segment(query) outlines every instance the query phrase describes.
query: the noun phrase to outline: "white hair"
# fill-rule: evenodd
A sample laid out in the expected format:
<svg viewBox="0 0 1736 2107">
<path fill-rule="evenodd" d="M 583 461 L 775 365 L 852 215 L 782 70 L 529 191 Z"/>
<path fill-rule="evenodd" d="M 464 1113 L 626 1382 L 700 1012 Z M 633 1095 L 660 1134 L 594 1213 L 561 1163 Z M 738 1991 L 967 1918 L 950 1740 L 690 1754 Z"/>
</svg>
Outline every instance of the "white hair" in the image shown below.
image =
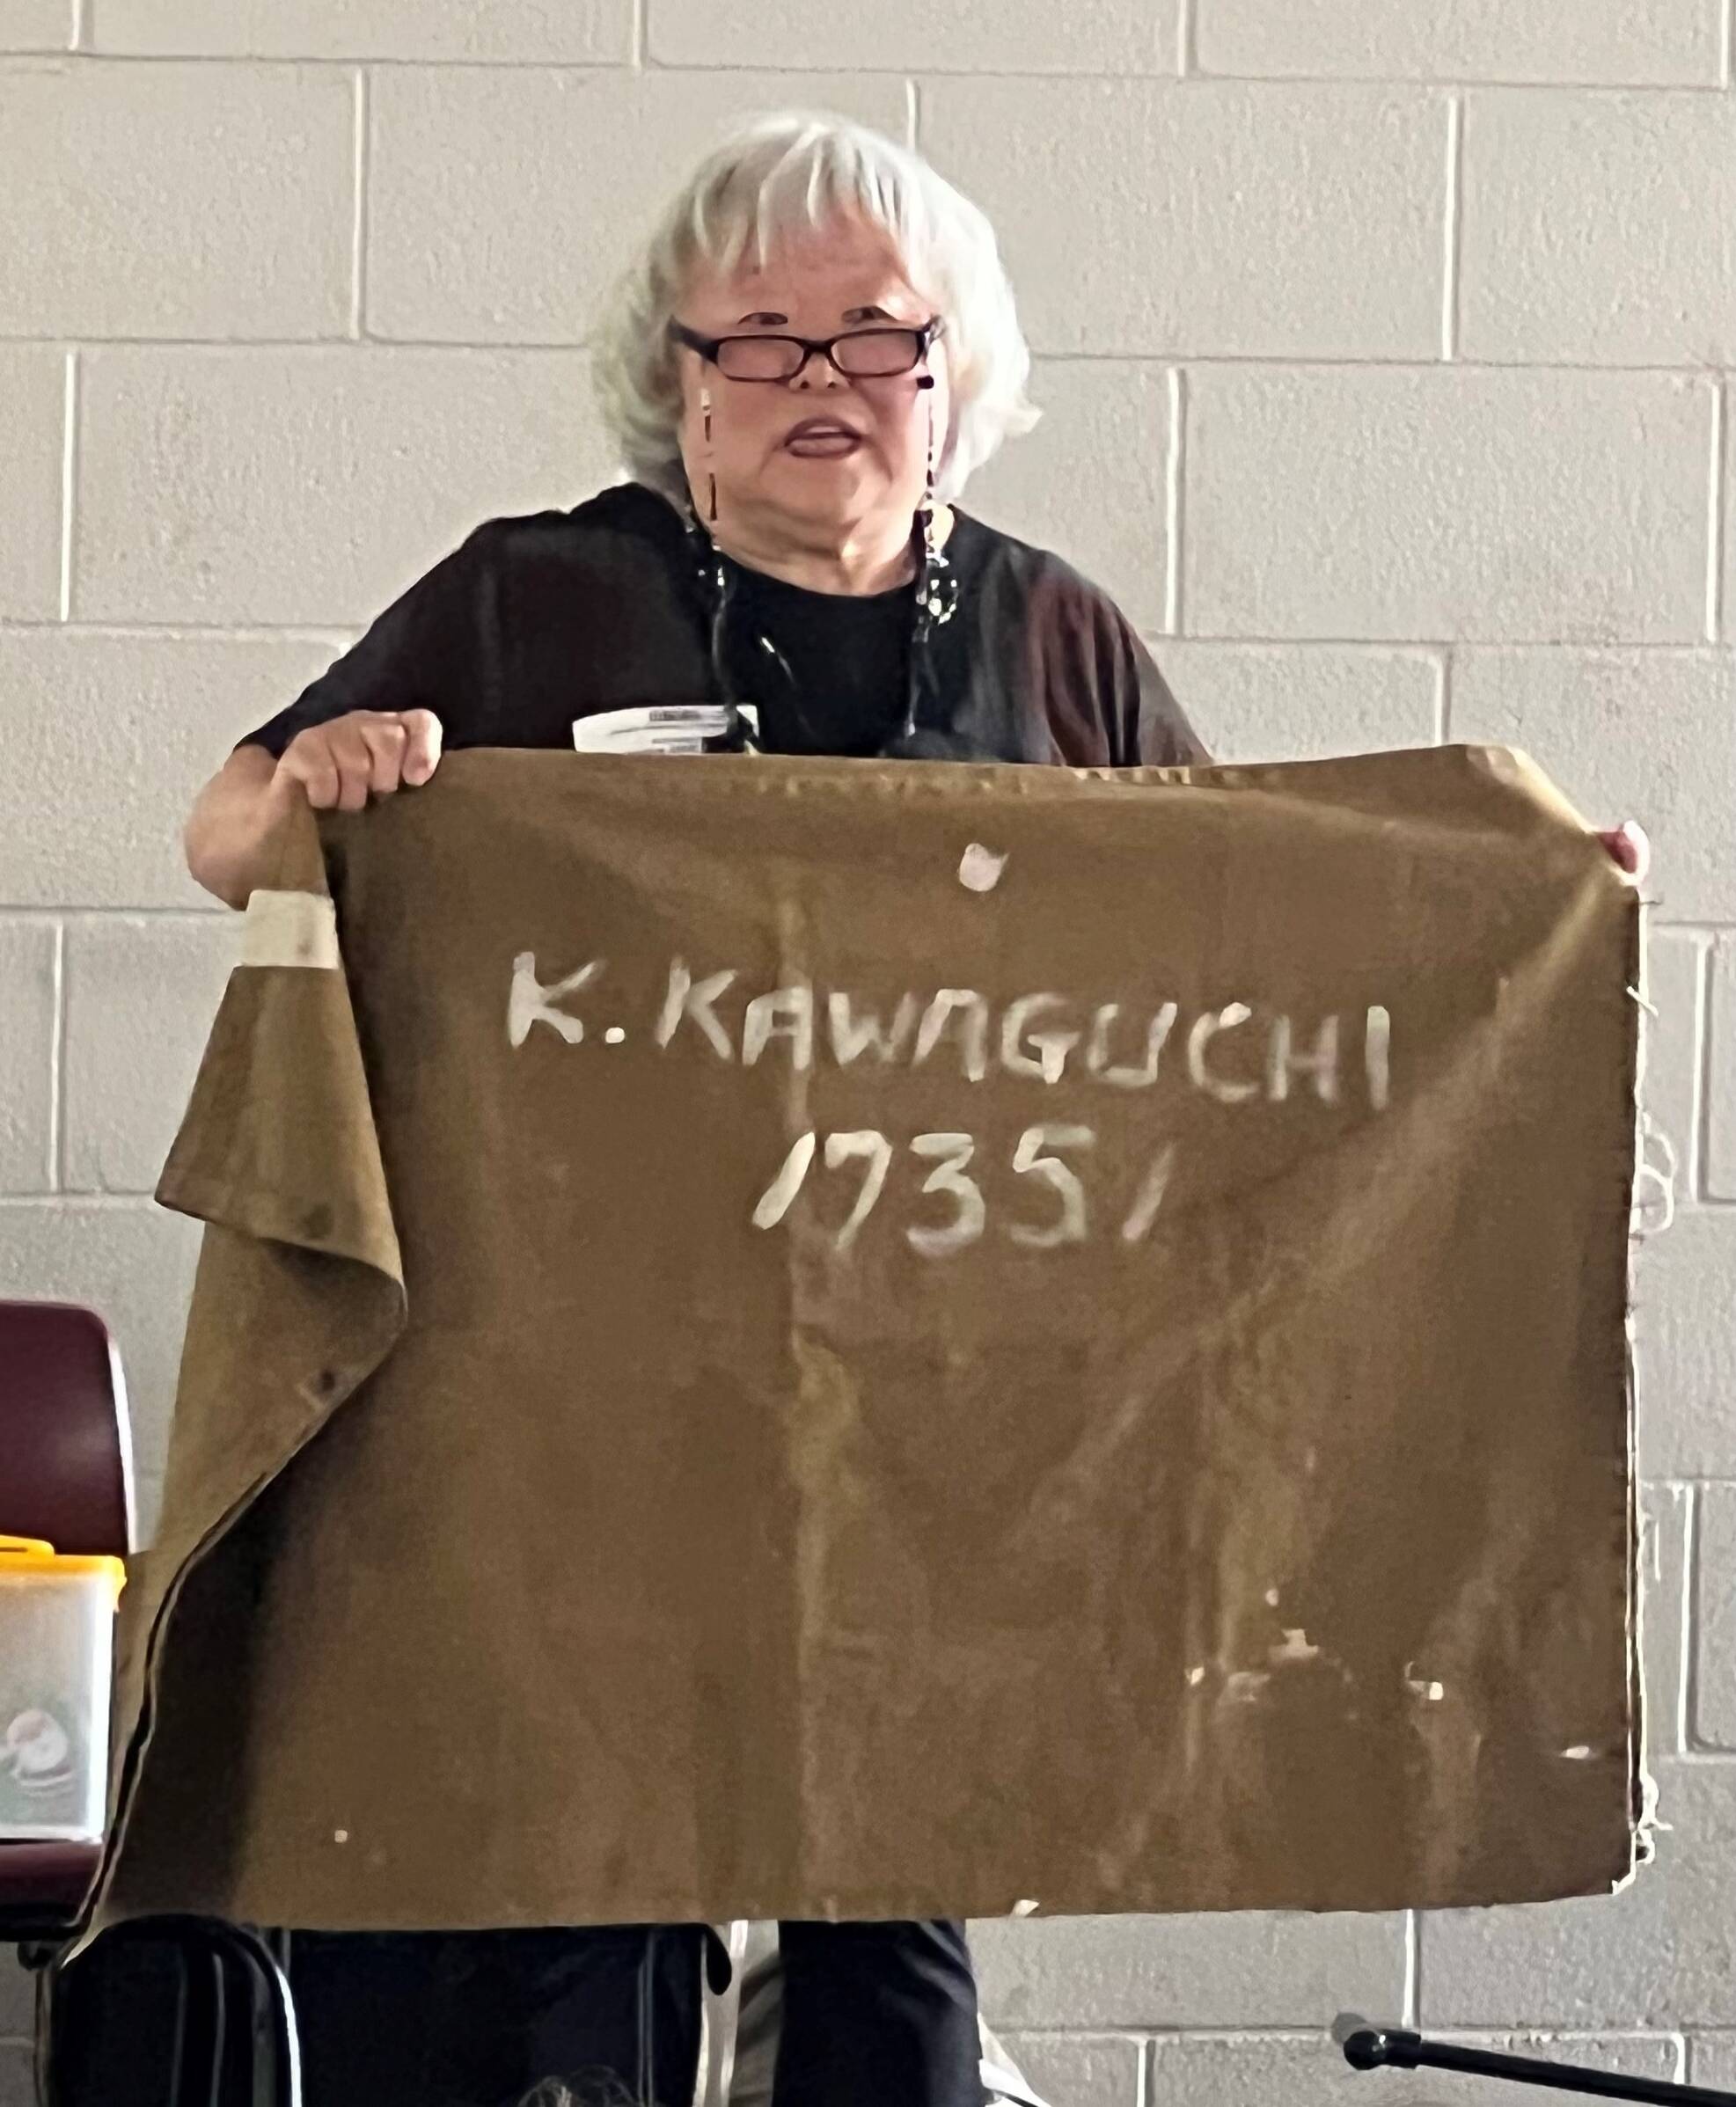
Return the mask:
<svg viewBox="0 0 1736 2107">
<path fill-rule="evenodd" d="M 640 255 L 620 280 L 594 338 L 594 383 L 604 419 L 629 472 L 680 501 L 687 489 L 677 435 L 681 410 L 679 369 L 668 327 L 697 265 L 733 272 L 751 246 L 761 267 L 786 237 L 823 226 L 840 213 L 852 214 L 889 235 L 908 280 L 943 316 L 951 390 L 950 424 L 936 465 L 936 494 L 950 499 L 1008 435 L 1028 431 L 1040 414 L 1025 397 L 1030 361 L 993 228 L 985 216 L 919 156 L 864 126 L 829 114 L 793 112 L 764 116 L 738 126 L 704 159 L 668 207 Z"/>
</svg>

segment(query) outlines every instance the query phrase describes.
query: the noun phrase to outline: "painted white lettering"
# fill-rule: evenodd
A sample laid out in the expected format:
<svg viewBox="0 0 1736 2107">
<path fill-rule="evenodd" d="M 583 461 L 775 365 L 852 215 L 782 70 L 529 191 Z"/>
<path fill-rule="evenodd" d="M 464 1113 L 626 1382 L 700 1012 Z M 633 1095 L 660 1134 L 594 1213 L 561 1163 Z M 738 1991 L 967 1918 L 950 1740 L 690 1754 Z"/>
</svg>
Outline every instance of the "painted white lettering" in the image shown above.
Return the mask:
<svg viewBox="0 0 1736 2107">
<path fill-rule="evenodd" d="M 1298 1054 L 1293 1050 L 1293 1024 L 1288 1015 L 1280 1013 L 1275 1016 L 1268 1048 L 1268 1090 L 1273 1102 L 1287 1101 L 1292 1074 L 1311 1075 L 1320 1101 L 1329 1104 L 1339 1101 L 1339 1019 L 1336 1013 L 1328 1015 L 1320 1025 L 1312 1053 Z"/>
<path fill-rule="evenodd" d="M 1145 1062 L 1139 1067 L 1110 1064 L 1110 1034 L 1121 1006 L 1114 1003 L 1102 1006 L 1095 1011 L 1087 1050 L 1088 1072 L 1113 1086 L 1126 1088 L 1149 1087 L 1157 1081 L 1161 1056 L 1176 1021 L 1178 1006 L 1172 1001 L 1164 1003 L 1149 1021 Z"/>
<path fill-rule="evenodd" d="M 515 956 L 509 1002 L 508 1034 L 510 1046 L 521 1047 L 538 1021 L 553 1028 L 568 1044 L 582 1043 L 585 1030 L 580 1020 L 553 1007 L 554 1003 L 589 982 L 601 969 L 603 962 L 594 960 L 553 984 L 545 985 L 538 981 L 534 954 L 527 951 Z"/>
<path fill-rule="evenodd" d="M 1063 996 L 1044 993 L 1021 997 L 1008 1005 L 1002 1020 L 1000 1057 L 1002 1064 L 1009 1072 L 1037 1078 L 1051 1085 L 1062 1079 L 1068 1055 L 1078 1045 L 1080 1035 L 1075 1030 L 1037 1030 L 1031 1028 L 1031 1019 L 1043 1011 L 1066 1007 Z"/>
<path fill-rule="evenodd" d="M 837 1247 L 841 1250 L 850 1247 L 883 1192 L 892 1155 L 891 1145 L 884 1135 L 873 1130 L 829 1133 L 824 1147 L 827 1169 L 835 1169 L 849 1160 L 862 1160 L 866 1166 L 863 1181 L 853 1210 L 838 1234 Z"/>
<path fill-rule="evenodd" d="M 765 1230 L 775 1226 L 783 1219 L 805 1180 L 816 1152 L 817 1137 L 811 1130 L 796 1138 L 775 1178 L 757 1203 L 751 1218 L 755 1226 Z"/>
<path fill-rule="evenodd" d="M 1257 1094 L 1259 1086 L 1253 1082 L 1234 1082 L 1210 1073 L 1205 1064 L 1206 1049 L 1216 1035 L 1247 1022 L 1253 1013 L 1247 1005 L 1234 1001 L 1218 1013 L 1206 1012 L 1198 1018 L 1190 1030 L 1188 1050 L 1190 1074 L 1194 1085 L 1223 1103 L 1242 1102 Z"/>
<path fill-rule="evenodd" d="M 653 1035 L 659 1048 L 668 1047 L 684 1015 L 691 1016 L 718 1054 L 726 1061 L 733 1060 L 733 1048 L 728 1034 L 711 1006 L 736 979 L 735 970 L 723 970 L 697 984 L 684 962 L 672 961 L 665 999 Z"/>
<path fill-rule="evenodd" d="M 1051 1151 L 1062 1148 L 1090 1148 L 1095 1143 L 1094 1132 L 1087 1127 L 1071 1124 L 1040 1124 L 1026 1129 L 1016 1145 L 1012 1167 L 1015 1174 L 1033 1176 L 1048 1184 L 1060 1198 L 1061 1211 L 1058 1220 L 1050 1227 L 1035 1229 L 1022 1225 L 1009 1225 L 1011 1239 L 1031 1248 L 1050 1249 L 1062 1244 L 1083 1240 L 1086 1232 L 1085 1190 L 1076 1173 Z"/>
<path fill-rule="evenodd" d="M 958 1132 L 933 1132 L 916 1136 L 910 1145 L 913 1154 L 936 1163 L 920 1189 L 924 1194 L 944 1194 L 956 1203 L 954 1220 L 942 1225 L 912 1225 L 905 1234 L 912 1247 L 927 1256 L 944 1256 L 982 1237 L 985 1221 L 985 1203 L 979 1186 L 963 1172 L 975 1150 L 972 1137 Z"/>
<path fill-rule="evenodd" d="M 1371 1104 L 1376 1110 L 1386 1108 L 1390 1098 L 1390 1046 L 1391 1020 L 1388 1010 L 1379 1006 L 1370 1006 L 1366 1012 L 1365 1046 L 1365 1064 Z"/>
<path fill-rule="evenodd" d="M 1154 1159 L 1145 1177 L 1132 1207 L 1122 1226 L 1121 1236 L 1127 1244 L 1141 1241 L 1149 1233 L 1167 1190 L 1176 1156 L 1176 1144 L 1167 1144 Z"/>
<path fill-rule="evenodd" d="M 982 1080 L 987 1071 L 988 1006 L 981 994 L 968 990 L 943 989 L 937 991 L 925 1010 L 918 1033 L 912 1065 L 920 1065 L 934 1050 L 955 1016 L 959 1018 L 963 1073 L 971 1080 Z"/>
<path fill-rule="evenodd" d="M 747 1004 L 743 1029 L 742 1059 L 745 1066 L 757 1064 L 773 1037 L 786 1037 L 790 1041 L 792 1065 L 799 1072 L 813 1066 L 814 1010 L 812 989 L 805 984 L 795 984 L 754 999 Z"/>
<path fill-rule="evenodd" d="M 857 1006 L 847 993 L 834 991 L 828 997 L 828 1018 L 833 1058 L 839 1066 L 848 1066 L 864 1053 L 871 1051 L 883 1064 L 902 1057 L 916 1021 L 918 1000 L 911 992 L 901 997 L 890 1026 L 883 1026 L 878 1011 Z"/>
</svg>

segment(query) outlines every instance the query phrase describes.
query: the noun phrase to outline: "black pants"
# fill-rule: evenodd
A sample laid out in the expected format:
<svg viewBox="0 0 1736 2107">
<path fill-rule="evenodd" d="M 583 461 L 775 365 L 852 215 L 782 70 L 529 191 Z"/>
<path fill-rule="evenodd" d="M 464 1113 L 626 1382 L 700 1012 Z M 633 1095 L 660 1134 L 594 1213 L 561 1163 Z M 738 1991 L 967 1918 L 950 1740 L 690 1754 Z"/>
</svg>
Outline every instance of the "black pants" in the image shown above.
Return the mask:
<svg viewBox="0 0 1736 2107">
<path fill-rule="evenodd" d="M 407 1935 L 296 1934 L 289 1969 L 303 2037 L 305 2107 L 515 2107 L 544 2079 L 564 2080 L 585 2097 L 689 2107 L 698 2077 L 703 1928 L 632 1927 L 601 1929 Z M 780 1928 L 785 1998 L 774 2085 L 774 2107 L 983 2107 L 976 1990 L 961 1924 L 789 1922 Z"/>
</svg>

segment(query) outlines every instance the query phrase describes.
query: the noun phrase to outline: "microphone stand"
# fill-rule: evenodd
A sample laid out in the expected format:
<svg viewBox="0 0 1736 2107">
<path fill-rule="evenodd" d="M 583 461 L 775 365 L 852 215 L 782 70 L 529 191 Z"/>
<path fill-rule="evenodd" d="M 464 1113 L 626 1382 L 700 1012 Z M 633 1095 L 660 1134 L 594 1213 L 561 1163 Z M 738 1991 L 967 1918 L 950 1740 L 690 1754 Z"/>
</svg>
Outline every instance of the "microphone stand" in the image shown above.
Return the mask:
<svg viewBox="0 0 1736 2107">
<path fill-rule="evenodd" d="M 1654 2103 L 1654 2107 L 1736 2107 L 1736 2092 L 1618 2074 L 1545 2059 L 1432 2041 L 1414 2030 L 1372 2027 L 1358 2018 L 1341 2019 L 1333 2030 L 1348 2063 L 1357 2070 L 1436 2068 L 1614 2099 Z"/>
</svg>

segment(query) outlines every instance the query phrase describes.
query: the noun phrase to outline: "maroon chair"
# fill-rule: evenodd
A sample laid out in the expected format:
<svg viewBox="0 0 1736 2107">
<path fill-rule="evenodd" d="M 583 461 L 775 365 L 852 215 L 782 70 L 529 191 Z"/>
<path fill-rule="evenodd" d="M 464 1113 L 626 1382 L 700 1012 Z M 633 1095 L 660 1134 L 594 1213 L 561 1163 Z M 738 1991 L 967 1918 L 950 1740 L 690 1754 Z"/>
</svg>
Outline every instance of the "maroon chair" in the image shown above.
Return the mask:
<svg viewBox="0 0 1736 2107">
<path fill-rule="evenodd" d="M 68 1304 L 0 1301 L 0 1533 L 45 1540 L 64 1553 L 128 1555 L 134 1543 L 131 1461 L 124 1381 L 115 1343 L 101 1319 L 88 1309 Z M 95 1846 L 0 1841 L 0 1940 L 53 1943 L 76 1926 L 100 1855 Z"/>
<path fill-rule="evenodd" d="M 70 1305 L 0 1301 L 0 1533 L 38 1538 L 70 1553 L 128 1555 L 134 1541 L 130 1449 L 123 1377 L 114 1341 L 95 1313 Z M 150 1988 L 164 1977 L 130 1965 L 128 1942 L 169 1956 L 168 1975 L 178 1984 L 171 2012 L 170 2095 L 178 2103 L 241 2096 L 241 2066 L 251 2077 L 263 2047 L 272 2054 L 273 2103 L 300 2107 L 299 2060 L 293 2002 L 281 1957 L 268 1939 L 233 1926 L 183 1919 L 136 1924 L 108 1934 L 90 1951 L 114 1958 L 113 1975 L 98 1967 L 96 1999 L 115 1994 L 119 2010 L 148 2009 Z M 93 1961 L 64 1962 L 64 1954 L 82 1917 L 101 1855 L 96 1846 L 0 1842 L 0 1943 L 17 1942 L 24 1964 L 39 1976 L 37 2038 L 39 2083 L 49 2101 L 61 2096 L 56 2078 L 73 2022 L 60 2016 L 69 1979 Z"/>
</svg>

